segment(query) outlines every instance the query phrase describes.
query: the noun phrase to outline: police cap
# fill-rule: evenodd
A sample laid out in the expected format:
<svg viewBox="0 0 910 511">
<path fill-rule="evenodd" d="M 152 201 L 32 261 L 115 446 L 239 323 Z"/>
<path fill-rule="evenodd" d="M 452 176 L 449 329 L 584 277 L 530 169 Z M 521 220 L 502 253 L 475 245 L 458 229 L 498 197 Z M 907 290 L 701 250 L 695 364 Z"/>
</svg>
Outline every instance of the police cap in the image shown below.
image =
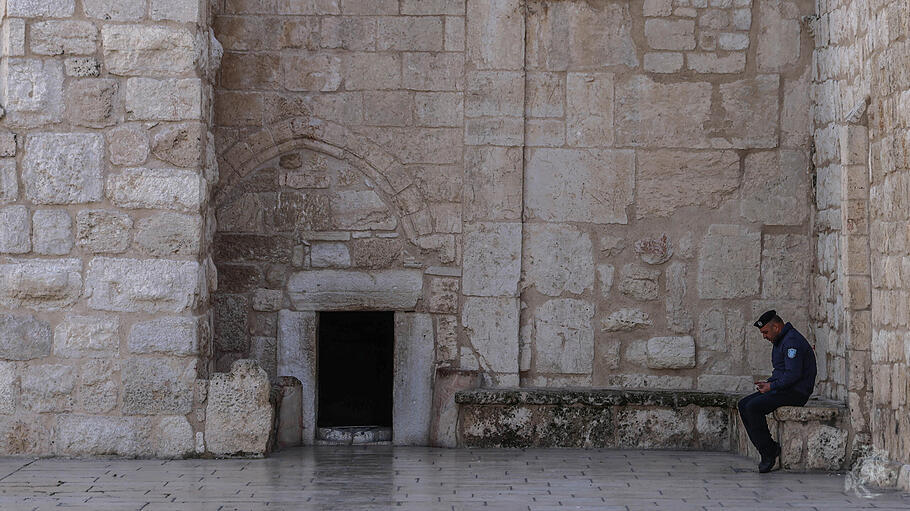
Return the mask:
<svg viewBox="0 0 910 511">
<path fill-rule="evenodd" d="M 774 319 L 777 315 L 776 310 L 769 310 L 761 315 L 758 319 L 754 324 L 754 327 L 761 328 Z"/>
</svg>

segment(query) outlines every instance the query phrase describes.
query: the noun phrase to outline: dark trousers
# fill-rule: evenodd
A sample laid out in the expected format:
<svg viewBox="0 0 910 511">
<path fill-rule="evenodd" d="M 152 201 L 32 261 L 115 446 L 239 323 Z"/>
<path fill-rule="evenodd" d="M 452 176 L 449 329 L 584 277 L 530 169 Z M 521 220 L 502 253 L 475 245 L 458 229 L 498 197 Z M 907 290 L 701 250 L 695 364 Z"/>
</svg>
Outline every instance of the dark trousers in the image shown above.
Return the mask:
<svg viewBox="0 0 910 511">
<path fill-rule="evenodd" d="M 782 406 L 803 406 L 808 401 L 808 397 L 792 391 L 776 391 L 763 394 L 756 392 L 743 398 L 737 403 L 740 416 L 750 439 L 762 456 L 771 455 L 774 447 L 774 442 L 770 434 L 765 416 Z"/>
</svg>

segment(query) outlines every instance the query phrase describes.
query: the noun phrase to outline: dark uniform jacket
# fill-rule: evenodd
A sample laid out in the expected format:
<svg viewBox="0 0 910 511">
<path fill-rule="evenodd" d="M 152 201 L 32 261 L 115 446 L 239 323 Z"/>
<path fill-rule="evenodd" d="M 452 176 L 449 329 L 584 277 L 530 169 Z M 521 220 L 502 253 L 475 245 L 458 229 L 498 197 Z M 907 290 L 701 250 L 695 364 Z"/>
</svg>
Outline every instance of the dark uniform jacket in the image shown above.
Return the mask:
<svg viewBox="0 0 910 511">
<path fill-rule="evenodd" d="M 768 380 L 771 384 L 771 392 L 790 390 L 796 392 L 808 398 L 813 392 L 817 371 L 815 354 L 811 346 L 803 336 L 790 323 L 786 323 L 778 338 L 773 342 L 772 357 L 773 372 Z"/>
</svg>

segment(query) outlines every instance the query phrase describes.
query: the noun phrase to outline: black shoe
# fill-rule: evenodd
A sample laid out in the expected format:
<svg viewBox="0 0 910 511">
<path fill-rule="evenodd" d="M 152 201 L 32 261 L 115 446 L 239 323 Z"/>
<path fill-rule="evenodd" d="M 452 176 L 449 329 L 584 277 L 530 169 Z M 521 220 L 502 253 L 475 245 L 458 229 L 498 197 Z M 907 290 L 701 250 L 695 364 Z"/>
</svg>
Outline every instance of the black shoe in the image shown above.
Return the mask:
<svg viewBox="0 0 910 511">
<path fill-rule="evenodd" d="M 767 457 L 763 456 L 761 461 L 759 465 L 759 473 L 765 473 L 770 472 L 774 467 L 781 454 L 781 448 L 779 444 L 775 443 L 771 455 Z"/>
</svg>

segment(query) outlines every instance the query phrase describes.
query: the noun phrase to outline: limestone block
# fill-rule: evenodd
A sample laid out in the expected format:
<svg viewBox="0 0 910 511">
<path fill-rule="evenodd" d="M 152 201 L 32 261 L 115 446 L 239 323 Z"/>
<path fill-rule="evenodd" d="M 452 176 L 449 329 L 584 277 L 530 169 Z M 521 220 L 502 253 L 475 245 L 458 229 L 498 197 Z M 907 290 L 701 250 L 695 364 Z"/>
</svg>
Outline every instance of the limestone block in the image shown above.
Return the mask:
<svg viewBox="0 0 910 511">
<path fill-rule="evenodd" d="M 119 417 L 64 414 L 57 417 L 54 440 L 55 452 L 60 455 L 85 456 L 117 455 L 122 456 L 149 456 L 153 454 L 153 445 L 149 440 L 152 436 L 152 425 L 150 417 Z"/>
<path fill-rule="evenodd" d="M 64 68 L 66 76 L 79 77 L 98 77 L 100 74 L 100 63 L 93 57 L 72 57 L 64 60 Z"/>
<path fill-rule="evenodd" d="M 119 353 L 120 338 L 119 334 L 120 322 L 116 316 L 91 316 L 69 315 L 54 329 L 54 354 L 59 357 L 66 358 L 96 358 L 117 357 Z"/>
<path fill-rule="evenodd" d="M 272 425 L 274 410 L 269 401 L 270 384 L 267 373 L 253 360 L 238 360 L 232 365 L 230 373 L 215 373 L 210 380 L 206 408 L 205 438 L 207 450 L 213 454 L 222 456 L 238 454 L 248 454 L 261 455 L 265 454 Z"/>
<path fill-rule="evenodd" d="M 752 392 L 754 388 L 753 378 L 749 376 L 717 375 L 704 374 L 698 377 L 696 386 L 698 390 L 709 392 L 725 392 L 748 393 Z"/>
<path fill-rule="evenodd" d="M 93 23 L 80 21 L 45 21 L 30 24 L 30 35 L 31 49 L 33 53 L 45 55 L 87 55 L 95 53 L 98 31 Z"/>
<path fill-rule="evenodd" d="M 458 91 L 464 89 L 463 77 L 464 73 L 464 56 L 460 53 L 438 53 L 417 52 L 404 54 L 402 81 L 402 88 L 424 91 Z"/>
<path fill-rule="evenodd" d="M 314 18 L 310 21 L 306 19 L 296 20 L 285 25 L 284 35 L 282 45 L 286 47 L 309 49 L 325 48 L 350 50 L 355 51 L 371 51 L 376 49 L 376 38 L 377 22 L 376 18 L 362 17 L 327 17 L 322 19 L 322 25 L 320 30 L 319 19 Z M 237 33 L 236 40 L 231 40 L 229 45 L 230 49 L 245 50 L 252 38 L 243 36 L 247 33 L 258 33 L 254 31 L 231 31 Z"/>
<path fill-rule="evenodd" d="M 680 336 L 678 337 L 655 337 L 648 340 L 647 345 L 647 364 L 649 368 L 656 369 L 674 369 L 691 368 L 695 367 L 696 360 L 695 356 L 696 352 L 694 339 L 690 336 Z"/>
<path fill-rule="evenodd" d="M 553 222 L 628 223 L 626 209 L 632 202 L 634 183 L 634 153 L 628 150 L 599 150 L 545 149 L 531 149 L 526 171 L 527 189 L 525 204 L 530 217 Z"/>
<path fill-rule="evenodd" d="M 6 63 L 6 78 L 1 87 L 5 101 L 4 107 L 6 111 L 5 122 L 9 127 L 32 127 L 61 121 L 63 112 L 63 70 L 59 61 L 35 59 L 9 58 Z"/>
<path fill-rule="evenodd" d="M 536 357 L 535 366 L 537 372 L 568 374 L 590 374 L 593 368 L 594 352 L 594 330 L 592 322 L 595 310 L 594 304 L 583 300 L 569 299 L 553 299 L 545 302 L 535 310 L 534 316 Z"/>
<path fill-rule="evenodd" d="M 0 208 L 0 253 L 11 254 L 23 254 L 31 251 L 31 224 L 29 220 L 29 213 L 26 206 L 9 206 Z"/>
<path fill-rule="evenodd" d="M 435 127 L 457 127 L 462 125 L 464 112 L 464 101 L 462 93 L 452 92 L 417 92 L 415 96 L 415 118 L 418 126 Z"/>
<path fill-rule="evenodd" d="M 648 314 L 642 310 L 630 308 L 623 308 L 614 312 L 602 319 L 602 330 L 607 332 L 630 331 L 639 328 L 648 327 L 653 324 Z"/>
<path fill-rule="evenodd" d="M 161 458 L 183 458 L 194 453 L 194 433 L 192 428 L 185 416 L 165 416 L 159 421 L 156 433 L 157 438 L 155 456 Z"/>
<path fill-rule="evenodd" d="M 646 71 L 658 73 L 675 73 L 681 70 L 683 66 L 683 54 L 674 52 L 651 52 L 644 55 L 643 67 Z"/>
<path fill-rule="evenodd" d="M 154 20 L 171 20 L 181 22 L 195 22 L 199 20 L 200 16 L 199 8 L 200 2 L 180 0 L 150 0 L 149 5 L 149 15 Z"/>
<path fill-rule="evenodd" d="M 401 66 L 401 56 L 397 54 L 351 53 L 342 61 L 345 90 L 401 89 L 402 85 Z M 335 63 L 331 62 L 327 72 L 328 76 L 324 77 L 320 76 L 320 80 L 313 79 L 314 85 L 333 86 Z"/>
<path fill-rule="evenodd" d="M 733 198 L 740 185 L 739 156 L 733 151 L 692 152 L 667 150 L 638 151 L 638 181 L 637 214 L 638 218 L 669 216 L 677 210 L 689 206 L 695 206 L 714 209 L 718 207 L 725 201 Z"/>
<path fill-rule="evenodd" d="M 758 23 L 761 36 L 758 41 L 758 48 L 757 52 L 759 72 L 773 72 L 780 71 L 798 61 L 800 56 L 800 37 L 801 33 L 799 8 L 796 3 L 784 0 L 766 0 L 759 3 Z"/>
<path fill-rule="evenodd" d="M 116 205 L 124 208 L 143 209 L 170 209 L 187 213 L 199 212 L 205 198 L 206 182 L 196 171 L 172 169 L 128 168 L 117 174 L 110 175 L 107 180 L 107 197 Z"/>
<path fill-rule="evenodd" d="M 662 272 L 658 269 L 654 269 L 642 267 L 636 264 L 627 264 L 623 266 L 620 274 L 621 278 L 618 288 L 621 293 L 634 299 L 644 301 L 654 300 L 658 298 L 659 292 L 659 277 Z"/>
<path fill-rule="evenodd" d="M 38 17 L 46 17 L 65 18 L 73 15 L 74 9 L 74 0 L 8 0 L 6 7 L 6 14 L 11 17 L 21 17 L 25 18 Z"/>
<path fill-rule="evenodd" d="M 161 358 L 131 357 L 125 361 L 121 373 L 123 396 L 121 411 L 126 415 L 179 414 L 188 414 L 192 409 L 193 385 L 196 375 L 196 360 Z"/>
<path fill-rule="evenodd" d="M 19 382 L 19 376 L 16 363 L 4 361 L 0 363 L 0 414 L 7 415 L 15 413 L 17 405 L 19 392 L 18 386 Z"/>
<path fill-rule="evenodd" d="M 171 124 L 160 127 L 154 133 L 152 137 L 152 152 L 158 159 L 179 167 L 198 167 L 203 158 L 204 150 L 204 142 L 206 138 L 204 125 L 194 122 L 189 123 Z"/>
<path fill-rule="evenodd" d="M 468 146 L 481 145 L 510 146 L 519 146 L 523 144 L 524 138 L 524 123 L 521 118 L 502 117 L 498 118 L 465 119 L 464 142 Z"/>
<path fill-rule="evenodd" d="M 629 5 L 622 3 L 591 4 L 586 2 L 565 2 L 553 3 L 533 1 L 528 8 L 528 25 L 527 60 L 529 68 L 556 71 L 583 69 L 598 69 L 614 66 L 638 67 L 638 61 L 632 35 L 633 23 Z"/>
<path fill-rule="evenodd" d="M 314 442 L 316 423 L 316 381 L 317 317 L 315 312 L 299 312 L 283 310 L 278 313 L 277 362 L 277 377 L 292 376 L 301 383 L 302 429 L 303 444 L 310 444 Z"/>
<path fill-rule="evenodd" d="M 295 54 L 291 55 L 283 55 L 280 62 L 280 73 L 282 86 L 289 90 L 298 91 L 316 91 L 329 92 L 339 90 L 343 80 L 342 60 L 337 56 L 322 54 Z M 348 90 L 352 90 L 354 83 L 348 84 Z"/>
<path fill-rule="evenodd" d="M 392 425 L 394 445 L 428 445 L 430 424 L 432 414 L 433 388 L 433 380 L 435 369 L 434 332 L 432 318 L 429 314 L 409 313 L 396 313 L 395 318 L 395 342 Z"/>
<path fill-rule="evenodd" d="M 202 236 L 202 220 L 200 216 L 166 212 L 139 219 L 136 225 L 135 243 L 139 248 L 150 255 L 160 257 L 195 255 L 199 253 Z"/>
<path fill-rule="evenodd" d="M 301 383 L 294 378 L 290 377 L 284 377 L 279 380 L 279 387 L 281 391 L 281 395 L 278 407 L 278 427 L 276 437 L 276 441 L 278 448 L 302 446 L 302 408 Z"/>
<path fill-rule="evenodd" d="M 380 197 L 377 193 L 371 190 L 341 190 L 332 195 L 331 205 L 336 227 L 343 229 L 370 230 L 376 229 L 381 230 L 390 230 L 395 228 L 397 221 L 389 207 Z"/>
<path fill-rule="evenodd" d="M 736 148 L 772 148 L 778 145 L 778 123 L 780 76 L 776 75 L 759 75 L 752 79 L 742 80 L 720 85 L 721 103 L 727 114 L 726 122 L 729 127 L 725 131 L 725 139 Z"/>
<path fill-rule="evenodd" d="M 333 270 L 315 270 L 295 273 L 290 276 L 287 286 L 288 294 L 295 310 L 412 310 L 421 296 L 423 280 L 420 270 L 381 270 L 368 273 L 355 271 Z"/>
<path fill-rule="evenodd" d="M 764 235 L 762 250 L 762 297 L 766 299 L 772 299 L 776 298 L 798 300 L 804 300 L 808 299 L 809 281 L 809 272 L 812 262 L 812 256 L 810 248 L 810 239 L 805 236 L 793 234 L 784 234 L 780 235 Z"/>
<path fill-rule="evenodd" d="M 66 255 L 73 249 L 74 241 L 71 216 L 64 210 L 39 210 L 34 212 L 32 219 L 33 249 L 36 253 L 44 255 Z"/>
<path fill-rule="evenodd" d="M 391 267 L 399 258 L 402 250 L 402 241 L 398 239 L 385 239 L 367 238 L 369 239 L 355 240 L 348 244 L 348 248 L 350 255 L 352 266 L 360 268 L 369 268 L 374 269 Z"/>
<path fill-rule="evenodd" d="M 331 267 L 342 268 L 351 266 L 351 257 L 348 249 L 345 243 L 314 243 L 311 248 L 311 265 L 315 268 L 322 268 Z"/>
<path fill-rule="evenodd" d="M 676 19 L 672 20 L 664 19 L 649 19 L 645 21 L 645 33 L 649 46 L 654 49 L 663 50 L 694 50 L 696 45 L 695 38 L 695 22 L 692 20 Z"/>
<path fill-rule="evenodd" d="M 456 313 L 458 308 L 458 298 L 460 286 L 460 280 L 456 278 L 438 277 L 434 277 L 429 280 L 429 295 L 427 299 L 427 310 L 436 313 Z"/>
<path fill-rule="evenodd" d="M 566 79 L 566 131 L 567 145 L 574 147 L 607 147 L 613 145 L 613 75 L 609 73 L 575 73 L 569 72 Z"/>
<path fill-rule="evenodd" d="M 76 216 L 76 244 L 93 253 L 116 253 L 125 251 L 130 241 L 130 231 L 133 225 L 131 218 L 127 214 L 111 210 L 80 210 Z"/>
<path fill-rule="evenodd" d="M 126 81 L 125 102 L 125 108 L 128 120 L 175 121 L 195 119 L 200 119 L 203 113 L 202 104 L 202 84 L 200 80 L 191 78 L 173 79 L 131 78 Z"/>
<path fill-rule="evenodd" d="M 72 411 L 74 404 L 74 392 L 76 381 L 76 371 L 73 366 L 57 364 L 31 365 L 21 378 L 21 399 L 23 407 L 34 412 L 63 412 Z"/>
<path fill-rule="evenodd" d="M 746 63 L 746 55 L 742 52 L 732 52 L 724 56 L 720 56 L 715 53 L 691 53 L 687 55 L 687 65 L 690 70 L 701 73 L 731 74 L 744 72 Z"/>
<path fill-rule="evenodd" d="M 78 396 L 78 405 L 84 412 L 104 414 L 113 411 L 118 404 L 120 393 L 120 382 L 114 380 L 120 369 L 120 359 L 91 359 L 83 362 L 80 368 L 79 385 L 77 390 Z"/>
<path fill-rule="evenodd" d="M 467 2 L 466 59 L 477 69 L 489 69 L 520 70 L 524 64 L 524 43 L 525 25 L 521 2 L 517 0 L 474 0 Z"/>
<path fill-rule="evenodd" d="M 199 318 L 171 316 L 135 323 L 130 330 L 127 343 L 130 353 L 139 354 L 149 354 L 154 353 L 178 356 L 194 355 L 199 352 L 198 344 L 200 335 Z"/>
<path fill-rule="evenodd" d="M 250 307 L 248 295 L 234 295 L 216 294 L 213 301 L 214 317 L 214 338 L 216 347 L 222 351 L 235 352 L 243 352 L 249 349 L 249 331 L 248 320 L 250 316 Z"/>
<path fill-rule="evenodd" d="M 693 148 L 711 148 L 712 143 L 708 128 L 710 126 L 712 85 L 706 82 L 659 83 L 645 76 L 636 75 L 616 81 L 614 122 L 615 126 L 615 144 L 625 146 L 643 146 Z M 677 98 L 688 98 L 682 105 Z"/>
<path fill-rule="evenodd" d="M 151 75 L 172 76 L 194 71 L 196 62 L 196 47 L 194 35 L 189 29 L 183 27 L 105 24 L 102 28 L 102 36 L 103 54 L 105 66 L 111 74 L 124 76 Z"/>
<path fill-rule="evenodd" d="M 524 108 L 525 84 L 523 73 L 515 71 L 477 71 L 468 73 L 466 84 L 464 114 L 470 117 L 495 116 L 521 116 Z"/>
<path fill-rule="evenodd" d="M 86 17 L 104 20 L 121 21 L 134 21 L 142 19 L 146 13 L 147 0 L 83 0 L 83 7 Z M 182 2 L 185 4 L 189 4 L 193 2 Z"/>
<path fill-rule="evenodd" d="M 528 72 L 526 76 L 526 89 L 527 103 L 525 107 L 525 114 L 530 117 L 562 117 L 565 111 L 564 102 L 566 91 L 565 81 L 562 74 L 549 72 Z"/>
<path fill-rule="evenodd" d="M 182 312 L 195 307 L 199 298 L 199 286 L 201 285 L 200 266 L 196 261 L 176 261 L 156 259 L 125 259 L 102 257 L 96 257 L 89 262 L 85 286 L 89 307 L 93 309 L 126 312 Z"/>
<path fill-rule="evenodd" d="M 678 449 L 687 446 L 694 446 L 695 434 L 695 421 L 693 415 L 684 411 L 680 411 L 668 409 L 643 409 L 628 408 L 619 410 L 616 418 L 617 432 L 617 448 L 673 448 Z"/>
<path fill-rule="evenodd" d="M 601 296 L 606 297 L 608 296 L 612 288 L 614 280 L 615 268 L 613 265 L 603 263 L 597 265 L 597 273 L 601 291 Z"/>
<path fill-rule="evenodd" d="M 565 292 L 580 294 L 592 288 L 594 283 L 594 263 L 591 239 L 588 233 L 581 231 L 568 224 L 529 224 L 527 231 L 524 285 L 534 286 L 540 292 L 549 296 L 559 296 Z"/>
<path fill-rule="evenodd" d="M 645 263 L 653 265 L 658 265 L 668 261 L 673 254 L 672 244 L 668 235 L 664 233 L 659 236 L 654 236 L 642 238 L 636 241 L 633 246 L 635 251 Z"/>
<path fill-rule="evenodd" d="M 523 160 L 521 149 L 512 147 L 466 147 L 465 152 L 465 178 L 467 182 L 464 193 L 466 202 L 465 220 L 516 220 L 520 217 L 521 205 L 521 184 Z"/>
<path fill-rule="evenodd" d="M 82 291 L 82 262 L 78 259 L 47 259 L 41 260 L 33 259 L 31 260 L 22 260 L 0 265 L 0 304 L 12 308 L 23 307 L 38 310 L 56 310 L 71 306 L 79 299 Z"/>
<path fill-rule="evenodd" d="M 747 184 L 743 189 L 740 205 L 740 211 L 743 217 L 750 221 L 771 225 L 800 225 L 805 221 L 808 207 L 808 159 L 804 152 L 799 150 L 782 150 L 778 151 L 748 153 L 745 159 L 743 182 Z"/>
<path fill-rule="evenodd" d="M 448 364 L 454 363 L 458 358 L 458 318 L 454 315 L 436 315 L 436 359 L 437 363 L 444 362 Z"/>
<path fill-rule="evenodd" d="M 25 55 L 25 37 L 26 27 L 25 20 L 20 18 L 6 18 L 0 27 L 0 50 L 8 57 Z"/>
<path fill-rule="evenodd" d="M 473 223 L 465 226 L 463 257 L 463 293 L 467 295 L 480 296 L 517 296 L 521 265 L 521 225 L 516 223 Z"/>
<path fill-rule="evenodd" d="M 702 449 L 714 451 L 719 450 L 725 451 L 730 449 L 731 439 L 730 414 L 728 410 L 723 408 L 713 408 L 705 407 L 699 409 L 696 418 L 696 430 Z"/>
<path fill-rule="evenodd" d="M 255 336 L 250 339 L 250 358 L 257 361 L 269 377 L 270 381 L 274 383 L 278 381 L 276 368 L 277 358 L 277 340 L 275 337 Z"/>
<path fill-rule="evenodd" d="M 26 196 L 35 204 L 74 204 L 100 201 L 102 193 L 102 181 L 101 177 L 104 154 L 104 140 L 102 135 L 89 133 L 38 133 L 27 136 L 25 148 L 26 153 L 22 162 L 22 178 L 25 185 Z"/>
<path fill-rule="evenodd" d="M 253 310 L 258 311 L 275 312 L 282 308 L 284 295 L 283 290 L 260 289 L 256 289 L 253 294 L 252 301 L 252 306 Z"/>
<path fill-rule="evenodd" d="M 52 342 L 50 323 L 30 315 L 0 314 L 0 358 L 8 360 L 27 360 L 46 357 L 51 354 Z"/>
<path fill-rule="evenodd" d="M 745 321 L 741 312 L 735 309 L 726 309 L 712 308 L 702 312 L 699 317 L 698 332 L 697 337 L 699 350 L 711 350 L 731 353 L 735 359 L 742 358 L 745 331 L 744 327 Z M 770 355 L 765 351 L 765 359 L 769 359 Z"/>
<path fill-rule="evenodd" d="M 833 427 L 819 424 L 810 431 L 807 441 L 808 453 L 807 465 L 811 469 L 837 470 L 842 468 L 846 455 L 847 437 L 849 432 Z"/>
<path fill-rule="evenodd" d="M 738 298 L 756 295 L 759 290 L 761 243 L 760 234 L 742 226 L 714 224 L 710 227 L 703 240 L 699 261 L 698 282 L 699 297 L 705 299 Z"/>
<path fill-rule="evenodd" d="M 491 376 L 496 384 L 507 375 L 518 372 L 518 354 L 519 307 L 517 298 L 479 297 L 465 297 L 462 309 L 462 326 L 467 340 L 479 360 L 480 367 L 485 371 L 496 373 Z"/>
<path fill-rule="evenodd" d="M 107 142 L 111 163 L 115 165 L 140 165 L 145 162 L 149 154 L 149 138 L 145 130 L 138 126 L 134 125 L 120 125 L 107 132 Z"/>
<path fill-rule="evenodd" d="M 15 202 L 18 198 L 18 182 L 16 161 L 13 159 L 4 159 L 0 161 L 0 204 L 5 204 Z"/>
<path fill-rule="evenodd" d="M 810 118 L 812 110 L 811 105 L 817 109 L 810 97 L 812 87 L 811 80 L 811 68 L 807 67 L 802 76 L 797 79 L 786 80 L 784 86 L 784 102 L 781 111 L 781 147 L 799 148 L 806 147 L 810 137 L 812 122 Z"/>
<path fill-rule="evenodd" d="M 444 34 L 443 19 L 439 17 L 428 17 L 393 16 L 379 18 L 377 22 L 377 50 L 382 51 L 443 51 Z"/>
</svg>

